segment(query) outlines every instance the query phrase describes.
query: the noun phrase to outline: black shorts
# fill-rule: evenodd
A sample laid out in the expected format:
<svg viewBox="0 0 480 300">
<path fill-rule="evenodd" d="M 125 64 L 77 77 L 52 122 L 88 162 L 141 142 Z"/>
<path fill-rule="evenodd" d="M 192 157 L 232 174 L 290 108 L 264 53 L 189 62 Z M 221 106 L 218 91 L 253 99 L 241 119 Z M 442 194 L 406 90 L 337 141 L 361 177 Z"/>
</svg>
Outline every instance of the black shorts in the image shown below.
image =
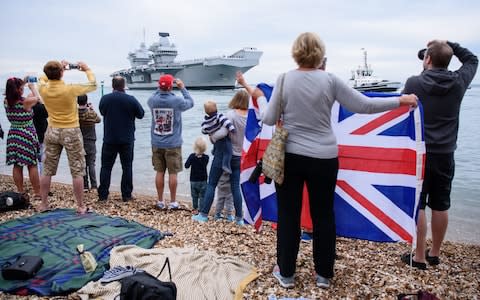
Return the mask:
<svg viewBox="0 0 480 300">
<path fill-rule="evenodd" d="M 452 181 L 454 177 L 455 164 L 454 157 L 454 153 L 441 154 L 431 153 L 427 153 L 426 157 L 425 172 L 424 180 L 420 197 L 419 209 L 424 209 L 428 205 L 432 210 L 441 211 L 447 211 L 450 207 L 450 197 Z"/>
</svg>

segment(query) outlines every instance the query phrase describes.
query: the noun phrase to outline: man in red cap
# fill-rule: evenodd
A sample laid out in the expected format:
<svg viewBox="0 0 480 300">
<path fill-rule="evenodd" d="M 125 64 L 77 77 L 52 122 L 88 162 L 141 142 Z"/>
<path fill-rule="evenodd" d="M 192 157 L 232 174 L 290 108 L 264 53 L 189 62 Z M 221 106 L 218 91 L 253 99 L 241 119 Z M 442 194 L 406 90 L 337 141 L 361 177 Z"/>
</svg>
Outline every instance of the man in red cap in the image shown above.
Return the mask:
<svg viewBox="0 0 480 300">
<path fill-rule="evenodd" d="M 171 74 L 167 74 L 160 77 L 159 81 L 159 87 L 149 99 L 147 103 L 152 113 L 151 135 L 152 147 L 152 163 L 156 172 L 155 182 L 158 196 L 156 207 L 160 209 L 167 208 L 163 198 L 164 186 L 164 179 L 165 171 L 168 170 L 169 176 L 168 180 L 170 193 L 170 201 L 168 208 L 173 209 L 177 209 L 179 205 L 176 200 L 177 178 L 177 174 L 183 170 L 181 145 L 183 144 L 182 133 L 182 112 L 192 108 L 194 104 L 192 99 L 184 84 L 180 79 L 175 79 Z M 183 97 L 176 96 L 172 91 L 174 80 Z"/>
</svg>

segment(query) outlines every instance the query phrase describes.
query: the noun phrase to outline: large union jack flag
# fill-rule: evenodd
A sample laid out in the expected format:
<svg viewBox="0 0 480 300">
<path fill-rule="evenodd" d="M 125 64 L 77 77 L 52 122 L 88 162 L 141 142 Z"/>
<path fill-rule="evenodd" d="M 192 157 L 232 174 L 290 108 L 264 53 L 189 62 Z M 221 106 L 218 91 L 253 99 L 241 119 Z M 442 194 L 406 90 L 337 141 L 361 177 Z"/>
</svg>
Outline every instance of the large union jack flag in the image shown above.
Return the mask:
<svg viewBox="0 0 480 300">
<path fill-rule="evenodd" d="M 339 160 L 340 166 L 337 183 L 335 199 L 336 229 L 339 236 L 386 242 L 401 241 L 414 242 L 416 233 L 416 216 L 423 175 L 425 148 L 423 136 L 422 106 L 417 109 L 403 107 L 390 111 L 370 115 L 352 113 L 336 103 L 332 109 L 332 123 L 339 147 Z M 277 208 L 274 185 L 264 183 L 261 177 L 258 185 L 247 182 L 257 160 L 261 157 L 272 134 L 273 128 L 269 126 L 260 126 L 257 103 L 252 98 L 249 109 L 242 161 L 241 183 L 245 201 L 244 208 L 246 221 L 259 230 L 263 220 L 276 221 Z M 372 97 L 390 97 L 399 95 L 376 93 L 366 93 Z"/>
</svg>

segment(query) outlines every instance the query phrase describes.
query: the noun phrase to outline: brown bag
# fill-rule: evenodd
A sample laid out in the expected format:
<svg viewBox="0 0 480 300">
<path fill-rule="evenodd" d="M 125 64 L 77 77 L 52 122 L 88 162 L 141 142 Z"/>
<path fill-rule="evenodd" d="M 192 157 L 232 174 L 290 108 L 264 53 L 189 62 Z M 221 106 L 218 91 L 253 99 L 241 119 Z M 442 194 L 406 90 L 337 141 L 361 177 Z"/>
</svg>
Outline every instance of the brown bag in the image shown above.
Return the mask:
<svg viewBox="0 0 480 300">
<path fill-rule="evenodd" d="M 288 135 L 288 131 L 284 128 L 278 125 L 277 121 L 277 125 L 273 134 L 272 138 L 269 143 L 263 155 L 262 160 L 262 171 L 265 176 L 274 180 L 277 184 L 282 185 L 284 178 L 285 147 L 285 145 Z M 283 114 L 283 87 L 285 74 L 282 74 L 280 85 L 280 89 L 279 94 L 281 98 L 279 104 Z"/>
</svg>

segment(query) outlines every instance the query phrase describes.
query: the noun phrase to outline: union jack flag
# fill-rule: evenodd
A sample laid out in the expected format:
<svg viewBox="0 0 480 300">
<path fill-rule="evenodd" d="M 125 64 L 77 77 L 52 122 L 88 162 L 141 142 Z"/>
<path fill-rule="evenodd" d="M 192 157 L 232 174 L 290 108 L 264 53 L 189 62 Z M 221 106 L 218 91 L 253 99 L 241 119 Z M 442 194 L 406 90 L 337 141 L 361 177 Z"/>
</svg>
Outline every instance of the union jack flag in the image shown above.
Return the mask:
<svg viewBox="0 0 480 300">
<path fill-rule="evenodd" d="M 401 241 L 414 242 L 416 233 L 416 216 L 423 175 L 425 148 L 423 134 L 423 116 L 421 106 L 417 109 L 401 107 L 394 110 L 375 114 L 358 114 L 350 112 L 336 103 L 332 109 L 332 123 L 339 147 L 339 169 L 335 199 L 336 229 L 339 236 L 386 242 Z M 253 98 L 250 103 L 242 161 L 241 183 L 245 201 L 244 202 L 245 220 L 259 230 L 263 220 L 276 222 L 277 209 L 274 185 L 264 183 L 261 177 L 259 185 L 247 182 L 257 160 L 261 158 L 274 128 L 260 124 L 258 117 L 258 108 Z M 390 97 L 399 95 L 376 93 L 366 93 L 371 97 Z"/>
</svg>

